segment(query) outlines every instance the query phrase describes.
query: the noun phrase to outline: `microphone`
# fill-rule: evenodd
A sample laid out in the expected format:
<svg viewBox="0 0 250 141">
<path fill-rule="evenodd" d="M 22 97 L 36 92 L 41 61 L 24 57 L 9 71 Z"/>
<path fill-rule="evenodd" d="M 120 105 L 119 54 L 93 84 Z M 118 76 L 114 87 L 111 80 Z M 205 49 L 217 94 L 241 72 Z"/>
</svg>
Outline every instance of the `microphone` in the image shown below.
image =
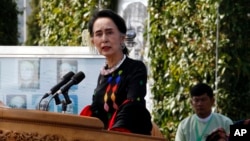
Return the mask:
<svg viewBox="0 0 250 141">
<path fill-rule="evenodd" d="M 69 81 L 70 81 L 70 80 L 75 74 L 75 73 L 71 71 L 69 72 L 63 76 L 60 82 L 50 89 L 50 91 L 43 96 L 42 99 L 46 98 L 50 95 L 54 94 L 56 92 L 65 84 Z M 56 105 L 60 104 L 61 102 L 57 94 L 54 98 L 56 103 Z"/>
<path fill-rule="evenodd" d="M 79 83 L 85 78 L 85 74 L 81 71 L 79 72 L 72 77 L 70 81 L 66 84 L 58 91 L 57 91 L 55 95 L 63 94 L 63 95 L 65 99 L 66 104 L 70 104 L 71 102 L 71 101 L 68 95 L 68 91 L 70 88 L 70 87 Z"/>
</svg>

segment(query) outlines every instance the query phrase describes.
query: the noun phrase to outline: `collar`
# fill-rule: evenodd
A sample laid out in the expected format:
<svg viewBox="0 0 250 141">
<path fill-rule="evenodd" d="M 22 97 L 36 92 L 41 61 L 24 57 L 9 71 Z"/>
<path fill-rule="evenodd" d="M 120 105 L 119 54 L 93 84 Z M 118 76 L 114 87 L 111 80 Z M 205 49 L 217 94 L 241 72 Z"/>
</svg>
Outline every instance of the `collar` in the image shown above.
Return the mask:
<svg viewBox="0 0 250 141">
<path fill-rule="evenodd" d="M 212 113 L 211 112 L 209 116 L 205 118 L 201 118 L 196 115 L 196 117 L 198 120 L 199 121 L 204 123 L 208 122 L 211 118 L 212 117 Z"/>
<path fill-rule="evenodd" d="M 124 61 L 126 59 L 126 55 L 124 54 L 123 58 L 118 64 L 113 67 L 109 69 L 105 68 L 107 67 L 105 66 L 101 69 L 101 73 L 102 75 L 106 75 L 110 74 L 116 70 L 116 69 L 120 67 L 120 66 Z"/>
</svg>

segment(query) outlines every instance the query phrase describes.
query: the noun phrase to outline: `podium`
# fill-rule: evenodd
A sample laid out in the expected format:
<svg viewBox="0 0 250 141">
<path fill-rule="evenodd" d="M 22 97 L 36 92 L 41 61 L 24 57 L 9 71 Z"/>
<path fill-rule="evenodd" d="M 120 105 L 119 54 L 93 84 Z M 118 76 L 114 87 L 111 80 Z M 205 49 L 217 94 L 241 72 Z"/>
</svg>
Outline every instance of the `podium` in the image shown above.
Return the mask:
<svg viewBox="0 0 250 141">
<path fill-rule="evenodd" d="M 125 133 L 114 131 L 108 131 L 103 129 L 104 125 L 99 119 L 92 117 L 88 117 L 76 115 L 56 113 L 44 111 L 32 110 L 18 109 L 4 108 L 0 108 L 0 141 L 167 141 L 164 138 L 144 135 L 135 134 L 129 133 Z"/>
</svg>

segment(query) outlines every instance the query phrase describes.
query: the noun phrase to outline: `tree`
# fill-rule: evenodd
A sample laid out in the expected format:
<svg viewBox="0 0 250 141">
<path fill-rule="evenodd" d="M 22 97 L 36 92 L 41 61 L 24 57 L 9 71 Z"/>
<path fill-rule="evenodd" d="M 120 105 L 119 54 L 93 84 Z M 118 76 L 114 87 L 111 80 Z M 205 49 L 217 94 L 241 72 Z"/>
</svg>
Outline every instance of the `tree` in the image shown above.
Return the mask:
<svg viewBox="0 0 250 141">
<path fill-rule="evenodd" d="M 220 82 L 218 86 L 221 89 L 218 89 L 219 98 L 218 105 L 218 111 L 222 111 L 234 120 L 238 120 L 248 118 L 250 117 L 249 109 L 250 105 L 249 101 L 250 99 L 249 94 L 250 96 L 250 57 L 249 59 L 250 51 L 250 15 L 250 1 L 248 0 L 234 1 L 236 0 L 222 0 L 220 4 L 219 13 L 223 17 L 220 22 L 220 38 L 226 37 L 227 39 L 225 44 L 219 48 L 220 60 L 219 76 Z"/>
<path fill-rule="evenodd" d="M 38 22 L 39 22 L 38 16 L 40 9 L 40 8 L 39 4 L 40 0 L 32 0 L 30 3 L 30 4 L 32 11 L 32 12 L 28 19 L 27 24 L 28 29 L 27 34 L 27 40 L 25 44 L 27 45 L 31 45 L 34 46 L 38 45 L 38 41 L 40 36 L 40 27 Z"/>
<path fill-rule="evenodd" d="M 249 8 L 249 2 L 245 1 L 222 0 L 223 1 L 209 0 L 173 0 L 169 1 L 161 0 L 149 0 L 150 26 L 147 32 L 150 33 L 150 43 L 149 56 L 151 60 L 151 69 L 154 82 L 151 89 L 154 97 L 154 108 L 153 112 L 154 120 L 161 128 L 166 137 L 170 140 L 174 140 L 175 132 L 180 121 L 193 113 L 190 104 L 189 88 L 196 82 L 204 82 L 209 84 L 214 88 L 217 101 L 216 105 L 216 110 L 221 113 L 228 116 L 234 120 L 241 119 L 249 117 L 249 113 L 246 108 L 250 107 L 248 103 L 250 99 L 248 95 L 250 91 L 249 82 L 250 77 L 249 58 L 250 49 L 249 44 L 249 19 L 246 15 L 250 13 Z"/>
<path fill-rule="evenodd" d="M 18 43 L 18 27 L 17 29 L 18 21 L 18 16 L 17 18 L 18 13 L 19 13 L 17 9 L 17 5 L 15 1 L 16 0 L 3 0 L 1 1 L 0 10 L 0 44 L 3 45 L 17 45 Z"/>
<path fill-rule="evenodd" d="M 98 8 L 108 8 L 113 6 L 111 0 L 107 1 L 101 0 L 102 1 L 96 0 L 76 0 L 72 1 L 64 0 L 44 0 L 40 2 L 40 11 L 38 16 L 39 18 L 39 24 L 41 28 L 40 32 L 40 36 L 38 44 L 42 46 L 79 46 L 86 45 L 82 38 L 83 31 L 87 29 L 87 24 L 92 11 Z"/>
</svg>

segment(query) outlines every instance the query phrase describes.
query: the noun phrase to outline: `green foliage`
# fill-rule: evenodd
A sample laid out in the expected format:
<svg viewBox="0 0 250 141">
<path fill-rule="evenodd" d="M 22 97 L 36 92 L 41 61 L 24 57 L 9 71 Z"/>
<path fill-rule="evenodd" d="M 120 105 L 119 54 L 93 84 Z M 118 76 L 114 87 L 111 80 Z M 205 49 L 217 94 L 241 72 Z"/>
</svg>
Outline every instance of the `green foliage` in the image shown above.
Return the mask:
<svg viewBox="0 0 250 141">
<path fill-rule="evenodd" d="M 250 2 L 247 0 L 236 1 L 230 0 L 222 0 L 219 9 L 220 13 L 223 17 L 220 22 L 220 34 L 222 39 L 224 35 L 228 37 L 228 42 L 223 46 L 221 46 L 219 51 L 220 55 L 220 64 L 219 73 L 220 78 L 219 89 L 220 98 L 218 102 L 219 111 L 223 111 L 230 117 L 234 120 L 238 120 L 250 117 L 249 109 L 250 105 L 249 101 L 250 99 L 249 94 L 250 96 L 250 57 L 249 59 L 250 51 L 250 16 L 248 15 L 250 12 Z"/>
<path fill-rule="evenodd" d="M 40 36 L 40 28 L 38 24 L 39 19 L 38 18 L 38 14 L 40 10 L 40 8 L 39 4 L 40 0 L 32 0 L 30 3 L 30 4 L 32 11 L 32 12 L 28 19 L 27 24 L 28 28 L 27 35 L 27 40 L 25 44 L 28 45 L 29 45 L 33 46 L 38 45 L 38 41 Z"/>
<path fill-rule="evenodd" d="M 93 0 L 70 0 L 72 1 L 66 0 L 44 0 L 39 2 L 41 8 L 38 16 L 39 18 L 39 25 L 41 29 L 40 32 L 40 39 L 38 43 L 39 45 L 48 46 L 77 46 L 86 45 L 85 39 L 81 37 L 88 37 L 85 35 L 81 35 L 86 32 L 82 32 L 87 28 L 87 24 L 92 11 L 98 8 L 102 8 L 111 7 L 111 0 L 107 1 L 103 1 Z"/>
<path fill-rule="evenodd" d="M 87 0 L 89 1 L 83 0 L 76 0 L 72 1 L 64 0 L 44 0 L 42 1 L 41 2 L 41 9 L 39 15 L 40 20 L 39 24 L 41 28 L 40 35 L 39 45 L 52 46 L 58 45 L 59 46 L 77 46 L 81 45 L 82 34 L 81 34 L 83 30 L 86 26 L 86 22 L 88 19 L 91 11 L 94 6 L 95 6 L 96 2 L 95 1 Z"/>
<path fill-rule="evenodd" d="M 17 16 L 18 14 L 17 5 L 15 1 L 16 0 L 1 0 L 0 11 L 0 45 L 17 45 L 18 43 L 18 28 L 17 30 L 18 20 Z"/>
<path fill-rule="evenodd" d="M 189 101 L 189 89 L 195 82 L 204 82 L 210 84 L 215 90 L 217 101 L 216 109 L 221 113 L 228 116 L 234 120 L 249 117 L 250 112 L 246 109 L 250 107 L 250 104 L 247 104 L 250 98 L 247 97 L 250 91 L 249 82 L 250 77 L 249 58 L 249 29 L 249 18 L 246 17 L 247 12 L 250 13 L 246 6 L 247 1 L 235 1 L 225 0 L 221 2 L 213 0 L 173 0 L 169 1 L 161 0 L 149 0 L 148 4 L 150 16 L 150 27 L 147 32 L 150 33 L 150 43 L 149 56 L 151 59 L 151 69 L 154 82 L 151 90 L 154 97 L 154 108 L 153 110 L 154 120 L 160 127 L 166 137 L 170 140 L 174 140 L 176 130 L 178 125 L 181 120 L 193 113 Z M 220 30 L 218 38 L 217 37 L 217 10 L 221 4 L 220 23 Z M 219 53 L 218 60 L 216 58 L 216 49 Z"/>
</svg>

